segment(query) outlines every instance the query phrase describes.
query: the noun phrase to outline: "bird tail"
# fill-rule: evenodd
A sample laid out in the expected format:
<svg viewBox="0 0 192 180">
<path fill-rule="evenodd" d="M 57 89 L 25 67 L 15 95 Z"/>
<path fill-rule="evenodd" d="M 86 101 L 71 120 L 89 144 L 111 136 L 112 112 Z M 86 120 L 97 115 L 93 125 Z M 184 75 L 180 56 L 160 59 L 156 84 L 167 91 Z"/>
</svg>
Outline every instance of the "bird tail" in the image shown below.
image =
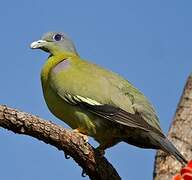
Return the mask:
<svg viewBox="0 0 192 180">
<path fill-rule="evenodd" d="M 169 138 L 159 136 L 158 134 L 154 133 L 153 132 L 152 138 L 157 142 L 160 147 L 160 150 L 161 148 L 163 150 L 169 154 L 173 155 L 180 163 L 184 165 L 187 164 L 188 161 L 184 158 L 184 157 L 177 149 L 168 139 Z"/>
</svg>

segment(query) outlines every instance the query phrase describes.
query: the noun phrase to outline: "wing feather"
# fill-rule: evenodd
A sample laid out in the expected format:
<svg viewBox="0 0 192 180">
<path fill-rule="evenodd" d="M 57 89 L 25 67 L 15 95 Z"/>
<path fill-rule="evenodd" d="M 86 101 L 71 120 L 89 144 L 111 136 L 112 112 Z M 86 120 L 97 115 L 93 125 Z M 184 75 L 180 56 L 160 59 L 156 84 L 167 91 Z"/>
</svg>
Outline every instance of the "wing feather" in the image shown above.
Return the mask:
<svg viewBox="0 0 192 180">
<path fill-rule="evenodd" d="M 125 126 L 137 128 L 141 129 L 145 131 L 151 131 L 155 132 L 164 137 L 164 136 L 160 130 L 152 126 L 146 121 L 143 118 L 140 113 L 137 112 L 133 114 L 126 111 L 122 109 L 121 108 L 106 104 L 102 104 L 96 101 L 89 98 L 83 97 L 79 95 L 74 95 L 76 96 L 69 94 L 65 94 L 65 96 L 64 97 L 60 95 L 61 98 L 72 105 L 77 106 L 78 106 L 81 108 L 85 109 L 94 114 L 107 120 L 111 121 L 115 123 L 118 123 Z"/>
<path fill-rule="evenodd" d="M 137 112 L 134 114 L 127 112 L 124 110 L 120 108 L 109 105 L 92 105 L 82 102 L 79 104 L 82 108 L 86 108 L 89 111 L 103 118 L 111 121 L 117 123 L 127 126 L 141 129 L 147 131 L 151 131 L 155 132 L 160 135 L 164 137 L 163 133 L 158 129 L 152 126 L 143 119 L 141 115 Z"/>
<path fill-rule="evenodd" d="M 131 126 L 137 126 L 141 128 L 146 128 L 146 123 L 152 127 L 161 131 L 159 124 L 158 118 L 155 111 L 151 104 L 143 94 L 130 83 L 124 79 L 120 76 L 110 71 L 108 71 L 96 65 L 80 60 L 78 64 L 72 65 L 72 61 L 70 64 L 70 68 L 60 69 L 60 71 L 55 74 L 54 68 L 49 75 L 51 88 L 64 100 L 69 103 L 75 105 L 90 105 L 88 109 L 93 111 L 101 116 L 107 114 L 101 109 L 106 109 L 106 105 L 107 107 L 114 110 L 113 106 L 120 110 L 112 117 L 105 116 L 112 121 L 115 117 L 115 121 L 125 125 L 128 124 Z M 101 105 L 100 111 L 96 110 L 97 109 L 92 107 L 100 107 Z M 134 120 L 137 119 L 137 115 L 135 114 L 139 114 L 140 118 L 139 120 Z M 143 121 L 146 122 L 144 127 Z"/>
</svg>

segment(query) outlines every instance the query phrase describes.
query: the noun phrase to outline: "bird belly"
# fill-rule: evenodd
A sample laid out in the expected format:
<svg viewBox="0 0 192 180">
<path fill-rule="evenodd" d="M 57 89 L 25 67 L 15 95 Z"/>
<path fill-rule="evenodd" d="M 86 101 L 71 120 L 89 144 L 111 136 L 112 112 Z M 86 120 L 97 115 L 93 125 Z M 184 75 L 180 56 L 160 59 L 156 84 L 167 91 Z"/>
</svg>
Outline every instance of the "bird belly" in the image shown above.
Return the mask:
<svg viewBox="0 0 192 180">
<path fill-rule="evenodd" d="M 72 105 L 66 102 L 53 91 L 51 87 L 50 88 L 46 88 L 44 92 L 44 97 L 47 105 L 49 109 L 55 116 L 63 121 L 73 129 L 78 129 L 83 133 L 94 138 L 94 139 L 100 143 L 102 143 L 106 141 L 109 141 L 114 138 L 119 137 L 121 136 L 119 128 L 118 128 L 112 123 L 106 120 L 92 114 L 83 109 L 79 108 L 78 106 Z"/>
<path fill-rule="evenodd" d="M 82 133 L 92 137 L 98 142 L 101 144 L 105 144 L 107 142 L 111 142 L 115 141 L 117 142 L 124 141 L 130 144 L 141 147 L 148 148 L 154 148 L 149 139 L 149 137 L 145 138 L 145 133 L 147 133 L 146 137 L 148 133 L 138 129 L 123 126 L 119 124 L 111 122 L 105 119 L 99 117 L 90 113 L 85 110 L 78 107 L 79 106 L 72 105 L 66 102 L 60 97 L 50 88 L 48 88 L 44 93 L 45 100 L 49 109 L 55 116 L 63 121 L 73 129 L 78 129 Z M 138 135 L 142 136 L 138 139 Z"/>
</svg>

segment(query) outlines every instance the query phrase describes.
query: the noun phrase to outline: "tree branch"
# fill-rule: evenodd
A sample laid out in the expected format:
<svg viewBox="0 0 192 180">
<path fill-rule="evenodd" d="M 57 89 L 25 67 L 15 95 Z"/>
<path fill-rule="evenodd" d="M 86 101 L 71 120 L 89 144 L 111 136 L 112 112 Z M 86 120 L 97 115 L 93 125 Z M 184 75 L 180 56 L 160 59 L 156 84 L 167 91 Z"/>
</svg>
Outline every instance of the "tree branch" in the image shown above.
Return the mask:
<svg viewBox="0 0 192 180">
<path fill-rule="evenodd" d="M 84 172 L 93 180 L 117 180 L 121 179 L 116 171 L 112 165 L 103 157 L 98 156 L 95 152 L 94 148 L 83 140 L 83 138 L 77 133 L 67 130 L 60 126 L 56 125 L 49 121 L 46 121 L 36 116 L 7 107 L 4 105 L 0 105 L 0 127 L 7 129 L 19 134 L 23 134 L 31 136 L 38 139 L 59 149 L 59 150 L 63 150 L 65 154 L 69 155 L 82 167 Z"/>
<path fill-rule="evenodd" d="M 192 159 L 192 146 L 191 142 L 192 138 L 192 76 L 191 74 L 188 78 L 178 105 L 171 127 L 168 134 L 169 139 L 172 141 L 184 156 L 188 160 Z M 154 174 L 154 180 L 171 180 L 173 176 L 177 173 L 178 173 L 181 168 L 181 164 L 180 164 L 174 159 L 165 153 L 161 151 L 158 151 L 156 157 L 155 161 Z"/>
</svg>

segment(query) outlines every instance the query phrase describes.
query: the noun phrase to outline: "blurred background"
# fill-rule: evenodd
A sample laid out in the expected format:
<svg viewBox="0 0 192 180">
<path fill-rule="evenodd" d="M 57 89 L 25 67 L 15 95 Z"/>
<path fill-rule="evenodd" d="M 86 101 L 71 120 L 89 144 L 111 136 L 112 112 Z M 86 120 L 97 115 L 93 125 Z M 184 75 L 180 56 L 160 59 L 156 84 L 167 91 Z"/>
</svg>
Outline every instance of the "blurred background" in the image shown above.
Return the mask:
<svg viewBox="0 0 192 180">
<path fill-rule="evenodd" d="M 1 0 L 0 13 L 1 31 L 0 56 L 1 67 L 0 74 L 0 103 L 31 113 L 52 121 L 65 127 L 67 127 L 64 123 L 54 117 L 48 110 L 43 99 L 40 81 L 40 70 L 49 54 L 39 51 L 32 51 L 29 47 L 31 42 L 40 38 L 42 34 L 48 31 L 63 31 L 73 39 L 76 45 L 78 51 L 82 58 L 86 59 L 119 73 L 131 82 L 145 94 L 153 104 L 157 111 L 160 118 L 162 129 L 166 133 L 169 127 L 187 77 L 192 72 L 192 27 L 191 23 L 192 15 L 192 1 L 164 0 L 159 0 L 155 1 L 151 0 L 134 0 L 105 1 L 99 0 L 95 1 L 55 0 L 40 1 L 36 0 L 21 1 Z M 0 128 L 0 179 L 5 180 L 26 180 L 79 179 L 85 180 L 89 177 L 81 177 L 82 170 L 72 159 L 66 160 L 64 157 L 64 153 L 49 145 L 27 136 L 18 135 L 6 130 Z M 122 179 L 129 180 L 141 179 L 146 180 L 152 179 L 155 151 L 141 149 L 122 143 L 106 151 L 106 157 L 112 163 L 119 173 Z M 93 140 L 89 140 L 92 145 L 98 146 Z"/>
</svg>

